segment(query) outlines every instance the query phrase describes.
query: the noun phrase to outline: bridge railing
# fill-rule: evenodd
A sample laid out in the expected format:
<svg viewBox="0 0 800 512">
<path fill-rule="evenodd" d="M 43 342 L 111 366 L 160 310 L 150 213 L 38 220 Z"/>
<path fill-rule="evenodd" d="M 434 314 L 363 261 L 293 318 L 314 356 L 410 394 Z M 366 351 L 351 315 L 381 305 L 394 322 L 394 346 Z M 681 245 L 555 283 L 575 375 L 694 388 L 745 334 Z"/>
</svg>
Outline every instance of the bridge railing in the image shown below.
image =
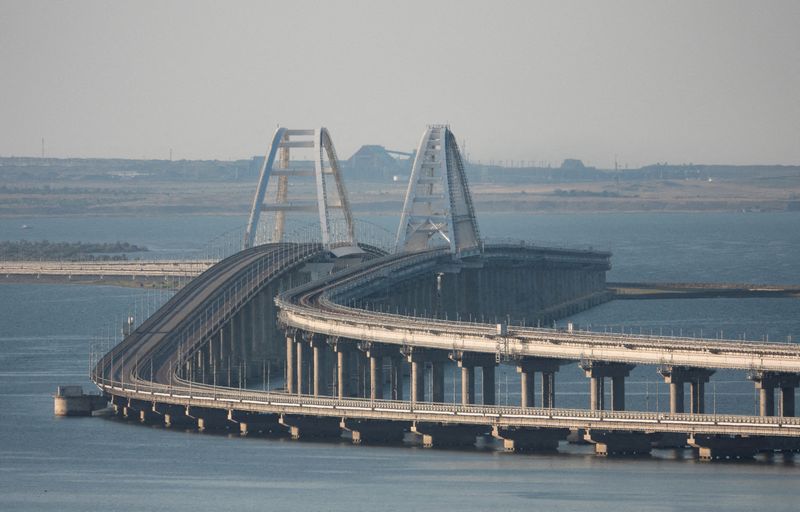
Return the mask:
<svg viewBox="0 0 800 512">
<path fill-rule="evenodd" d="M 211 408 L 236 409 L 238 404 L 272 406 L 291 405 L 343 410 L 342 416 L 348 415 L 347 411 L 365 410 L 404 413 L 410 417 L 427 414 L 473 416 L 476 423 L 492 424 L 499 418 L 512 418 L 519 417 L 558 420 L 625 422 L 641 424 L 643 430 L 651 429 L 659 424 L 671 424 L 684 425 L 687 432 L 693 431 L 699 427 L 706 428 L 714 426 L 767 427 L 795 429 L 800 436 L 800 417 L 734 415 L 728 414 L 700 414 L 636 411 L 593 410 L 581 409 L 501 406 L 470 404 L 444 403 L 421 401 L 417 402 L 366 398 L 339 398 L 288 393 L 282 391 L 224 387 L 198 384 L 186 379 L 176 378 L 175 383 L 169 386 L 145 381 L 123 382 L 100 378 L 96 383 L 107 392 L 122 393 L 129 397 L 155 401 L 201 401 Z"/>
</svg>

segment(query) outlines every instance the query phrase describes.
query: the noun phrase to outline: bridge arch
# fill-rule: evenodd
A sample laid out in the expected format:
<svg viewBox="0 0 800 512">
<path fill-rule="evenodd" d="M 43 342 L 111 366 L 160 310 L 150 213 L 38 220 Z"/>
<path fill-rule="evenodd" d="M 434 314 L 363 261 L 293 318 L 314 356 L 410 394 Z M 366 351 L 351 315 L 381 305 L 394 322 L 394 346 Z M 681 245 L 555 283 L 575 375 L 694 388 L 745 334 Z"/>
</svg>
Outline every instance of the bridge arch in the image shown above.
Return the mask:
<svg viewBox="0 0 800 512">
<path fill-rule="evenodd" d="M 323 127 L 315 129 L 292 129 L 280 127 L 275 132 L 270 148 L 264 158 L 244 238 L 244 249 L 263 243 L 281 243 L 286 235 L 286 215 L 290 213 L 314 213 L 318 215 L 322 244 L 325 249 L 346 252 L 350 250 L 358 252 L 352 213 L 337 156 L 329 131 Z M 316 201 L 290 201 L 290 187 L 303 178 L 313 178 Z M 262 213 L 270 213 L 266 228 L 266 240 L 257 240 Z M 292 159 L 292 152 L 303 149 L 312 151 L 310 159 Z"/>
</svg>

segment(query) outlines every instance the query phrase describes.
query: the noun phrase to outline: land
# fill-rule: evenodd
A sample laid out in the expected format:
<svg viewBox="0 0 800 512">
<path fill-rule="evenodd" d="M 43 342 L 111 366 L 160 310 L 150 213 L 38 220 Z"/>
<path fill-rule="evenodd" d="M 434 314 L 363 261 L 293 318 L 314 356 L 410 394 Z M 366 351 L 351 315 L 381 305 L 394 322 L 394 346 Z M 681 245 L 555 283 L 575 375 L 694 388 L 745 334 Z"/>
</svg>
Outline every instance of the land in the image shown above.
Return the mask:
<svg viewBox="0 0 800 512">
<path fill-rule="evenodd" d="M 468 164 L 467 169 L 476 209 L 481 212 L 532 212 L 741 211 L 747 212 L 800 211 L 800 166 L 761 165 L 757 166 L 693 165 L 657 164 L 636 169 L 606 170 L 584 167 L 579 161 L 568 160 L 560 167 L 508 167 Z M 245 214 L 250 208 L 260 166 L 260 158 L 232 161 L 195 161 L 17 158 L 0 158 L 0 218 L 81 215 Z M 372 167 L 341 162 L 353 209 L 361 214 L 400 212 L 406 187 L 408 160 L 401 160 L 393 167 Z M 315 189 L 311 181 L 292 189 L 296 199 L 312 198 Z"/>
<path fill-rule="evenodd" d="M 34 241 L 20 240 L 22 241 L 0 241 L 0 261 L 38 261 L 42 260 L 57 261 L 126 261 L 129 253 L 136 253 L 148 251 L 147 247 L 134 245 L 127 242 L 101 243 L 66 242 Z"/>
</svg>

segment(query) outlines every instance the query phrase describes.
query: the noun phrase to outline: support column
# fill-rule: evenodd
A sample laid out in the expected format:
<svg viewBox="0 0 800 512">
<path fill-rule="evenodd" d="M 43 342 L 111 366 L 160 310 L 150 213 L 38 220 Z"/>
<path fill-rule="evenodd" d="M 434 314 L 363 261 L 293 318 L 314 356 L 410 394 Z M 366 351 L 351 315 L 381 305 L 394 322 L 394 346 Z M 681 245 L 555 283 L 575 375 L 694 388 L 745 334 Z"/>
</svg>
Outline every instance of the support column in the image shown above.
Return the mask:
<svg viewBox="0 0 800 512">
<path fill-rule="evenodd" d="M 585 372 L 585 375 L 591 379 L 590 390 L 590 408 L 593 410 L 604 410 L 604 382 L 605 378 L 612 378 L 612 390 L 611 409 L 620 411 L 625 409 L 624 378 L 628 376 L 634 365 L 623 363 L 615 363 L 599 361 L 583 361 L 580 365 Z"/>
<path fill-rule="evenodd" d="M 314 396 L 319 396 L 323 394 L 326 388 L 325 355 L 325 350 L 328 346 L 323 339 L 317 336 L 313 336 L 311 344 L 313 357 L 313 383 L 312 387 Z"/>
<path fill-rule="evenodd" d="M 410 402 L 419 402 L 424 401 L 424 361 L 417 359 L 410 359 L 411 369 L 411 383 Z"/>
<path fill-rule="evenodd" d="M 403 400 L 403 359 L 400 355 L 391 356 L 391 371 L 390 375 L 391 393 L 391 400 Z"/>
<path fill-rule="evenodd" d="M 286 392 L 290 394 L 295 393 L 296 386 L 295 377 L 295 364 L 294 357 L 296 351 L 294 337 L 294 333 L 287 333 L 286 338 Z"/>
<path fill-rule="evenodd" d="M 669 384 L 670 396 L 670 413 L 684 413 L 684 382 L 672 382 Z"/>
<path fill-rule="evenodd" d="M 520 407 L 526 408 L 529 407 L 535 407 L 535 372 L 526 370 L 519 365 L 517 367 L 517 371 L 520 375 Z"/>
<path fill-rule="evenodd" d="M 691 381 L 690 382 L 690 386 L 691 414 L 705 414 L 705 381 L 701 379 L 696 379 Z"/>
<path fill-rule="evenodd" d="M 780 402 L 780 414 L 785 417 L 790 417 L 795 415 L 795 389 L 800 383 L 800 375 L 791 373 L 764 371 L 756 371 L 748 375 L 748 379 L 752 380 L 759 391 L 759 412 L 761 416 L 775 416 L 775 388 L 781 389 Z"/>
<path fill-rule="evenodd" d="M 305 343 L 301 341 L 295 343 L 296 347 L 296 366 L 297 388 L 297 394 L 306 394 L 308 390 L 304 368 L 305 360 L 304 362 Z"/>
<path fill-rule="evenodd" d="M 555 371 L 547 371 L 542 373 L 542 408 L 555 408 Z"/>
<path fill-rule="evenodd" d="M 466 405 L 475 403 L 475 394 L 474 369 L 477 365 L 483 367 L 483 381 L 484 403 L 493 404 L 495 400 L 494 385 L 494 371 L 496 363 L 494 354 L 455 351 L 450 354 L 450 358 L 455 361 L 461 369 L 461 388 L 462 404 Z M 488 397 L 489 402 L 486 402 Z"/>
<path fill-rule="evenodd" d="M 679 366 L 663 365 L 657 371 L 664 377 L 664 381 L 670 385 L 670 413 L 681 413 L 685 412 L 684 398 L 684 383 L 688 382 L 690 385 L 690 413 L 695 414 L 702 414 L 705 410 L 705 383 L 707 383 L 716 370 L 702 368 Z"/>
<path fill-rule="evenodd" d="M 407 359 L 411 366 L 411 389 L 410 400 L 415 402 L 418 401 L 424 401 L 425 397 L 425 363 L 429 362 L 433 363 L 447 360 L 447 353 L 441 350 L 408 348 L 406 352 Z M 442 381 L 442 398 L 443 400 L 443 380 Z M 434 382 L 433 386 L 435 389 L 438 385 Z M 441 373 L 443 378 L 443 369 Z"/>
<path fill-rule="evenodd" d="M 337 394 L 339 399 L 343 399 L 349 396 L 348 388 L 349 380 L 349 376 L 347 372 L 347 352 L 342 350 L 337 350 Z"/>
<path fill-rule="evenodd" d="M 473 404 L 475 396 L 474 371 L 474 366 L 461 366 L 461 390 L 462 404 L 465 405 Z"/>
<path fill-rule="evenodd" d="M 383 357 L 379 355 L 370 354 L 369 358 L 370 378 L 370 398 L 373 400 L 383 398 L 383 370 L 382 372 Z"/>
<path fill-rule="evenodd" d="M 590 377 L 590 410 L 604 410 L 604 377 Z"/>
<path fill-rule="evenodd" d="M 536 402 L 535 397 L 535 373 L 540 371 L 542 375 L 541 394 L 541 399 L 540 403 L 542 408 L 553 408 L 555 404 L 555 374 L 566 361 L 557 359 L 526 357 L 520 360 L 517 364 L 517 372 L 520 373 L 521 393 L 521 407 L 534 407 Z"/>
<path fill-rule="evenodd" d="M 612 410 L 618 410 L 620 411 L 625 410 L 625 381 L 623 376 L 614 376 L 612 379 L 612 402 L 611 406 Z"/>
<path fill-rule="evenodd" d="M 495 405 L 496 401 L 495 372 L 495 362 L 491 364 L 482 366 L 482 385 L 483 405 Z"/>
<path fill-rule="evenodd" d="M 785 387 L 781 387 L 781 416 L 786 417 L 795 417 L 795 388 L 790 386 Z"/>
<path fill-rule="evenodd" d="M 434 361 L 432 364 L 431 379 L 432 377 L 432 396 L 431 400 L 434 402 L 440 403 L 444 402 L 444 363 L 440 361 Z"/>
</svg>

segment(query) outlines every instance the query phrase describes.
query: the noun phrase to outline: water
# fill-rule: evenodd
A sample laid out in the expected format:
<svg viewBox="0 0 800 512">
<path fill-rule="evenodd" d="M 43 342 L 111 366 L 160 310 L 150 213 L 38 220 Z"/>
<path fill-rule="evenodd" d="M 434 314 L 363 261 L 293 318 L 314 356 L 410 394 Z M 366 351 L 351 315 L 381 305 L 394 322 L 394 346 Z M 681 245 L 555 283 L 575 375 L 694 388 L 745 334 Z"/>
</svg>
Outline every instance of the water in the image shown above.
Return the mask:
<svg viewBox="0 0 800 512">
<path fill-rule="evenodd" d="M 732 464 L 702 464 L 679 452 L 660 451 L 645 460 L 596 459 L 585 447 L 570 448 L 567 455 L 513 455 L 484 451 L 452 451 L 354 446 L 343 443 L 309 443 L 178 432 L 99 418 L 53 418 L 51 395 L 58 384 L 80 383 L 90 390 L 86 374 L 89 343 L 136 304 L 141 308 L 154 299 L 145 290 L 108 287 L 43 285 L 2 285 L 0 297 L 0 510 L 140 510 L 144 508 L 246 510 L 403 510 L 420 508 L 528 510 L 659 511 L 697 509 L 754 510 L 796 510 L 800 491 L 796 486 L 800 465 L 779 458 Z M 608 248 L 616 253 L 610 279 L 798 283 L 800 278 L 800 214 L 606 214 L 602 215 L 481 216 L 482 233 Z M 702 299 L 678 301 L 616 301 L 572 317 L 573 322 L 596 329 L 697 333 L 756 339 L 769 335 L 770 340 L 800 339 L 800 301 L 789 299 Z M 176 217 L 168 218 L 34 219 L 0 220 L 0 238 L 33 238 L 34 230 L 50 240 L 130 241 L 177 253 L 191 247 L 202 247 L 205 241 L 243 221 L 233 217 Z M 719 372 L 712 381 L 717 381 L 714 403 L 708 399 L 708 409 L 753 411 L 753 387 L 738 372 Z M 632 409 L 665 408 L 666 386 L 658 390 L 653 368 L 636 367 L 626 388 Z M 558 405 L 585 407 L 587 383 L 572 364 L 558 373 Z M 518 401 L 515 385 L 505 394 L 503 372 L 498 372 L 499 400 Z M 391 228 L 394 218 L 371 219 Z M 19 231 L 22 222 L 34 226 L 33 230 Z"/>
</svg>

